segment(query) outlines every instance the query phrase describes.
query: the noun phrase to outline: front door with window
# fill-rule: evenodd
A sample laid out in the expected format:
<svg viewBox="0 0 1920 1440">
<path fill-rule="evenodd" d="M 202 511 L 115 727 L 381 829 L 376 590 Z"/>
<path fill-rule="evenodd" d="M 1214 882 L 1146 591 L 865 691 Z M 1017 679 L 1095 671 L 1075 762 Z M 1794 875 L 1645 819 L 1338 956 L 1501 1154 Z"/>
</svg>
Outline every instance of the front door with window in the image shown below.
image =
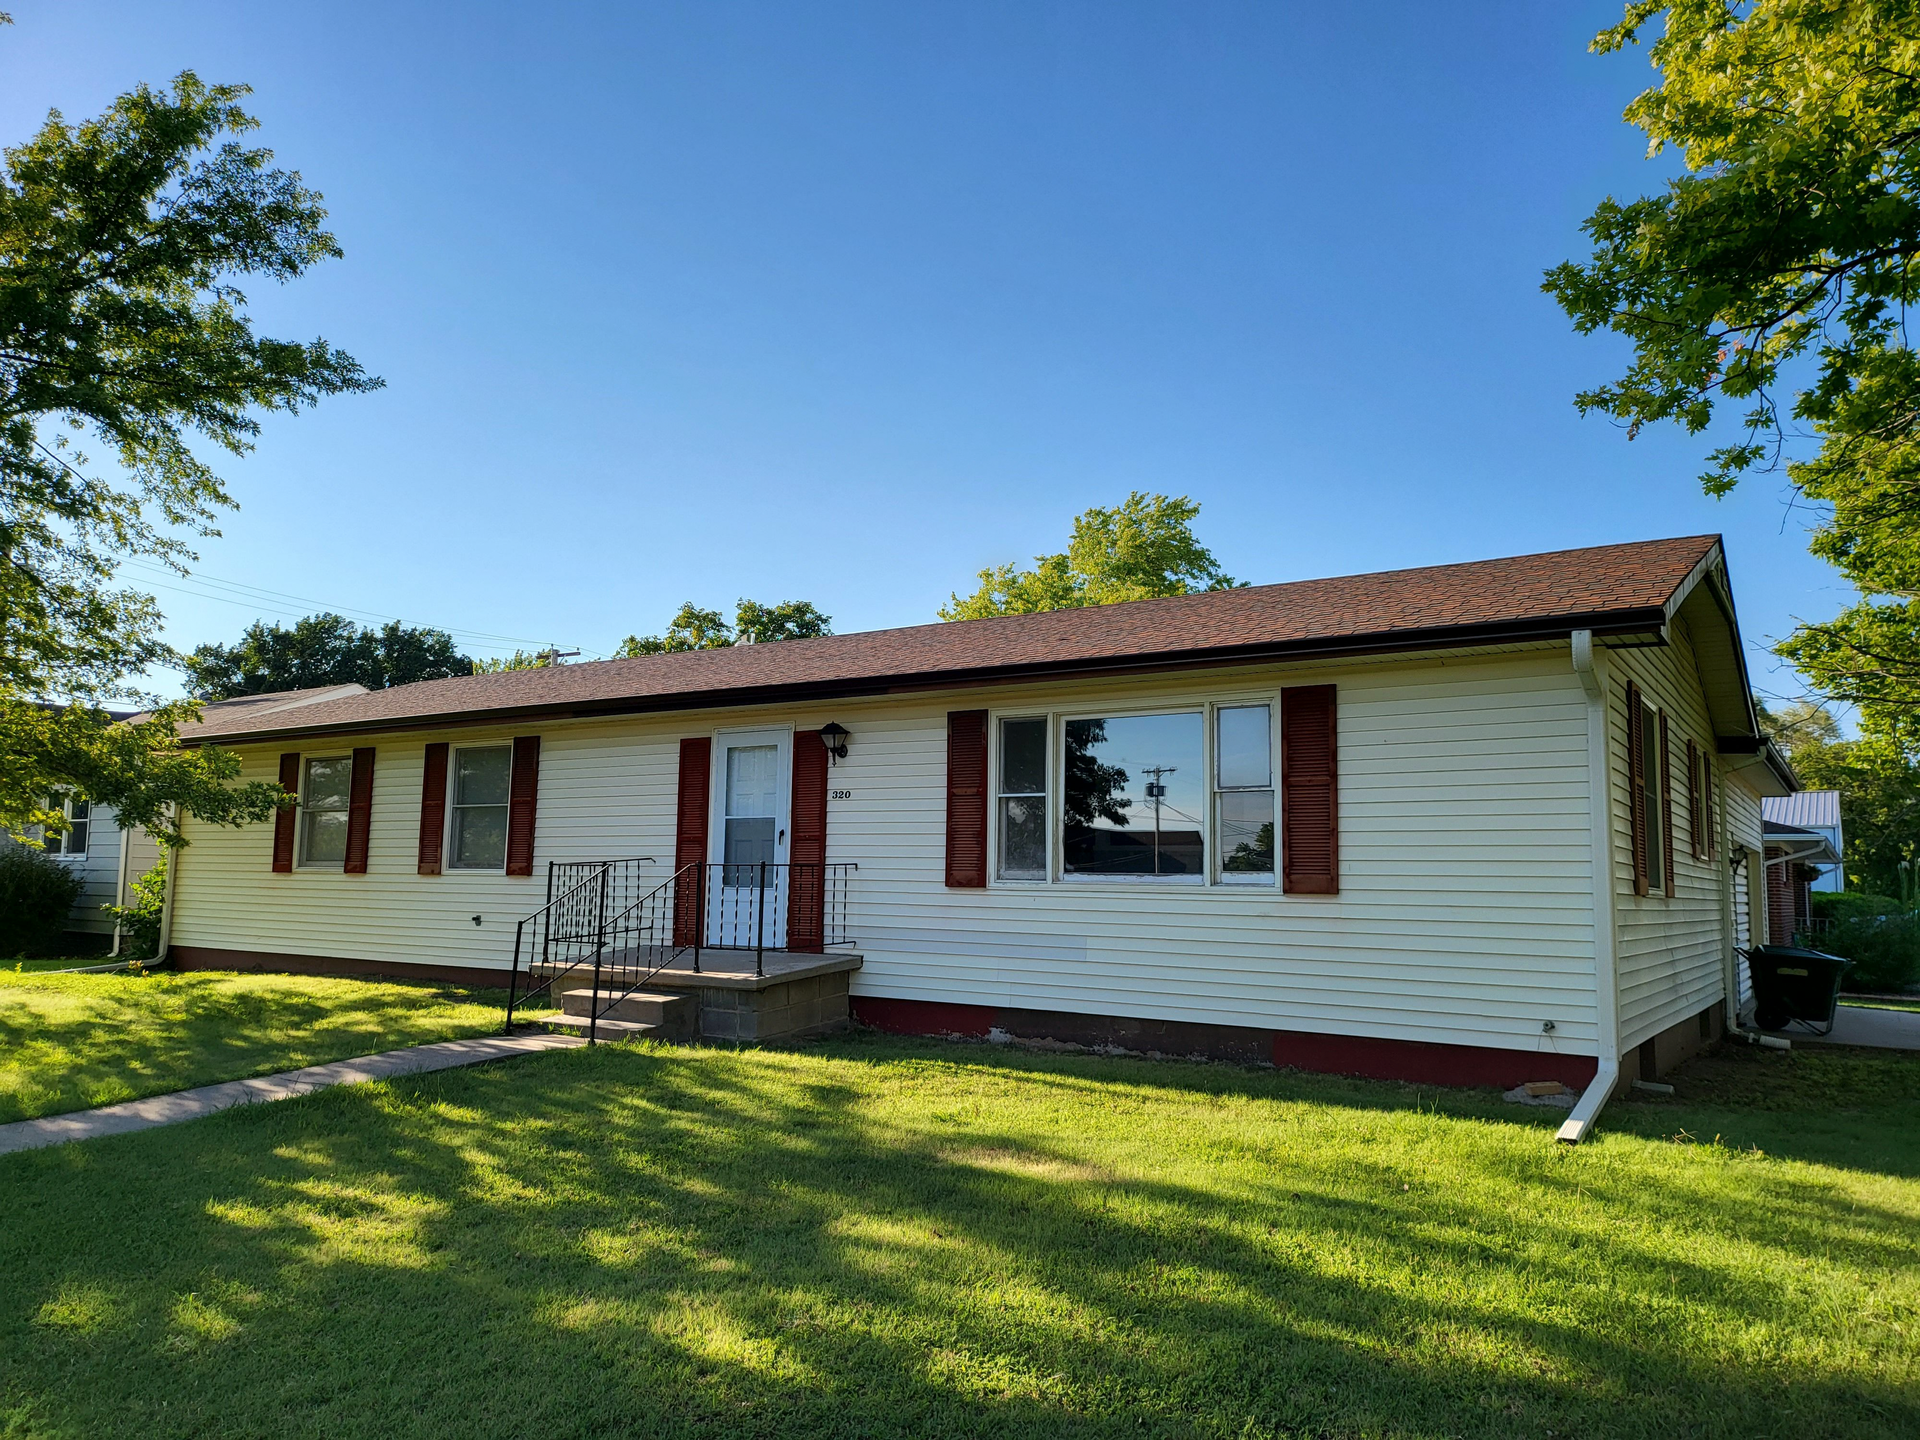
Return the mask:
<svg viewBox="0 0 1920 1440">
<path fill-rule="evenodd" d="M 722 732 L 715 740 L 710 865 L 708 884 L 708 943 L 724 946 L 783 948 L 785 943 L 785 866 L 789 852 L 789 823 L 791 731 Z"/>
</svg>

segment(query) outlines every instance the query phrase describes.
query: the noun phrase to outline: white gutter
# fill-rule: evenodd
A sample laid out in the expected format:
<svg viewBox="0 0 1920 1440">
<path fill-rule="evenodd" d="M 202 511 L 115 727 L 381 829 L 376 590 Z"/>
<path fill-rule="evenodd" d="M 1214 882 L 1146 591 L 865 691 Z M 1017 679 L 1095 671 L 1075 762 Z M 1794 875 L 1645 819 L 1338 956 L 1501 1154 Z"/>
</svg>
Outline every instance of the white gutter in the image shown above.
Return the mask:
<svg viewBox="0 0 1920 1440">
<path fill-rule="evenodd" d="M 1590 835 L 1592 865 L 1595 999 L 1598 1058 L 1597 1073 L 1555 1136 L 1558 1141 L 1575 1145 L 1585 1138 L 1619 1078 L 1617 963 L 1611 815 L 1611 778 L 1608 749 L 1607 688 L 1604 659 L 1595 655 L 1592 631 L 1582 630 L 1572 633 L 1572 664 L 1587 698 Z"/>
</svg>

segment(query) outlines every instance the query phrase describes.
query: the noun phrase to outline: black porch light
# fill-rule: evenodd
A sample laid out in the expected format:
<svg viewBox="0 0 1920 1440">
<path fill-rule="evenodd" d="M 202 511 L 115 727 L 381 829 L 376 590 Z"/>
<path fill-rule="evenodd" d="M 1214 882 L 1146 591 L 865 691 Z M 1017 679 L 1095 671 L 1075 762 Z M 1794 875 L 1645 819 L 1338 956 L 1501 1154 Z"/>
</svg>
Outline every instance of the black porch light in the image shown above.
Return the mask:
<svg viewBox="0 0 1920 1440">
<path fill-rule="evenodd" d="M 820 739 L 827 752 L 837 760 L 846 758 L 848 752 L 848 739 L 850 732 L 836 722 L 830 722 L 819 730 Z"/>
</svg>

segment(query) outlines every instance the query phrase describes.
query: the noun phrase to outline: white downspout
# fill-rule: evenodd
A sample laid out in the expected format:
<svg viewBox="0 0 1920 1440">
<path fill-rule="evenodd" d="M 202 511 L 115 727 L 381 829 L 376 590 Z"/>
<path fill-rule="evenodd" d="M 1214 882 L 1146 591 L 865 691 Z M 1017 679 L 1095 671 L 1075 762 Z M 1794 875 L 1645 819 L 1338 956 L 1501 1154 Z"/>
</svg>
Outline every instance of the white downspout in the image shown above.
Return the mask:
<svg viewBox="0 0 1920 1440">
<path fill-rule="evenodd" d="M 117 870 L 115 906 L 125 907 L 127 897 L 131 836 L 130 830 L 120 825 L 116 811 L 115 822 L 119 840 L 119 854 Z M 124 928 L 116 919 L 110 956 L 118 959 L 123 944 Z"/>
<path fill-rule="evenodd" d="M 1611 789 L 1608 737 L 1607 686 L 1603 660 L 1595 655 L 1591 630 L 1579 630 L 1572 633 L 1572 664 L 1586 694 L 1593 908 L 1595 1001 L 1598 1060 L 1596 1075 L 1556 1134 L 1557 1141 L 1574 1144 L 1583 1140 L 1618 1082 L 1620 1065 Z"/>
<path fill-rule="evenodd" d="M 177 846 L 169 850 L 162 846 L 162 858 L 165 863 L 165 881 L 159 934 L 154 957 L 148 963 L 156 967 L 165 961 L 169 951 L 173 911 L 179 883 L 179 861 L 185 847 Z M 181 819 L 176 808 L 174 819 L 177 826 Z"/>
</svg>

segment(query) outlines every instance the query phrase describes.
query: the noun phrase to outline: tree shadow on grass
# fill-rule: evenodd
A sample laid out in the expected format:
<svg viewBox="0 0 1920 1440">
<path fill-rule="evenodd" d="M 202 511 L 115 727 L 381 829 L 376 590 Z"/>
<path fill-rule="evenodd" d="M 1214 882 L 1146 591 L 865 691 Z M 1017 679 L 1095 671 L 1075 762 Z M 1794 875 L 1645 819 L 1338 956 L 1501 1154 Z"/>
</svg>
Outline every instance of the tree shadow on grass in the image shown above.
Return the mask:
<svg viewBox="0 0 1920 1440">
<path fill-rule="evenodd" d="M 192 1086 L 347 1058 L 378 1050 L 477 1033 L 492 1025 L 504 1004 L 504 992 L 390 982 L 215 973 L 61 977 L 62 988 L 15 987 L 0 1002 L 0 1123 L 110 1104 Z"/>
<path fill-rule="evenodd" d="M 954 1064 L 933 1047 L 853 1048 L 790 1055 L 608 1047 L 323 1094 L 197 1125 L 0 1161 L 0 1190 L 16 1220 L 0 1247 L 16 1295 L 0 1312 L 0 1390 L 48 1430 L 90 1434 L 1322 1435 L 1906 1435 L 1920 1430 L 1913 1358 L 1898 1349 L 1914 1300 L 1912 1220 L 1776 1166 L 1650 1150 L 1556 1151 L 1531 1128 L 1374 1106 L 1306 1103 L 1286 1078 L 1210 1072 L 1171 1078 L 1164 1066 L 996 1055 Z M 1822 1317 L 1864 1275 L 1885 1279 L 1879 1329 Z M 1758 1175 L 1788 1219 L 1757 1237 L 1725 1222 Z"/>
</svg>

